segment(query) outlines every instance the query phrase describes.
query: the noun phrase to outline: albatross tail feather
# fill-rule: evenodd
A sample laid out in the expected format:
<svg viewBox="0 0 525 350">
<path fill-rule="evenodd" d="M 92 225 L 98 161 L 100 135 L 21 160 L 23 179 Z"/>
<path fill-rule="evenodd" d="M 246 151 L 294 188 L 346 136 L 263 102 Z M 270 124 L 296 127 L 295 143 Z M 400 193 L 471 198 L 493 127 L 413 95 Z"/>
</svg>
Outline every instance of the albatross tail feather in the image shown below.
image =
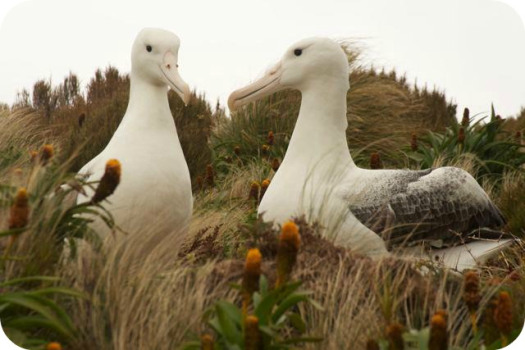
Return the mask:
<svg viewBox="0 0 525 350">
<path fill-rule="evenodd" d="M 470 242 L 463 245 L 446 248 L 432 251 L 432 255 L 434 259 L 440 261 L 445 267 L 454 269 L 460 271 L 467 269 L 475 268 L 479 265 L 505 248 L 509 247 L 514 241 L 513 239 L 502 239 L 497 241 L 487 240 Z"/>
</svg>

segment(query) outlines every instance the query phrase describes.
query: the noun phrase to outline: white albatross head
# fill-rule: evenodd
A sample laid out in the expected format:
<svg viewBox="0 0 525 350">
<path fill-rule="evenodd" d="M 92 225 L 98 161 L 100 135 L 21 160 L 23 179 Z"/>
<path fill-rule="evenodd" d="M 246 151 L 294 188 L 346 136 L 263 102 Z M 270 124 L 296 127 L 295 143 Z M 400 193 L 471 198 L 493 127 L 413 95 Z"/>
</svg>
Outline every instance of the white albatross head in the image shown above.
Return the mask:
<svg viewBox="0 0 525 350">
<path fill-rule="evenodd" d="M 147 28 L 140 31 L 136 38 L 132 48 L 131 60 L 132 64 L 132 74 L 150 84 L 157 86 L 169 86 L 178 94 L 185 104 L 189 103 L 190 95 L 190 90 L 188 85 L 181 78 L 178 71 L 178 52 L 180 44 L 180 39 L 174 34 L 165 30 L 153 28 Z"/>
<path fill-rule="evenodd" d="M 342 85 L 347 91 L 349 87 L 349 66 L 347 57 L 341 46 L 333 40 L 326 38 L 308 38 L 300 41 L 288 48 L 280 61 L 267 71 L 263 77 L 252 83 L 231 93 L 227 103 L 231 111 L 241 106 L 283 89 L 290 88 L 302 91 L 314 85 L 331 84 L 335 82 Z"/>
</svg>

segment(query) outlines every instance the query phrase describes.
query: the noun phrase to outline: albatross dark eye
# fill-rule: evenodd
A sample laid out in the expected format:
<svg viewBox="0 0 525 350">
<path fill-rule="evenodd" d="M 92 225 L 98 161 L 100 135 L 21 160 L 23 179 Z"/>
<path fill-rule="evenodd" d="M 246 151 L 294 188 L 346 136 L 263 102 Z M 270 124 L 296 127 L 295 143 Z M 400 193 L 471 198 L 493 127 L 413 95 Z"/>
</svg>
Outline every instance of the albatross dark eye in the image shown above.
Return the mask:
<svg viewBox="0 0 525 350">
<path fill-rule="evenodd" d="M 295 49 L 294 52 L 295 56 L 300 56 L 302 53 L 302 49 Z"/>
<path fill-rule="evenodd" d="M 152 51 L 152 46 L 151 45 L 147 45 L 146 48 L 147 51 L 150 52 Z"/>
</svg>

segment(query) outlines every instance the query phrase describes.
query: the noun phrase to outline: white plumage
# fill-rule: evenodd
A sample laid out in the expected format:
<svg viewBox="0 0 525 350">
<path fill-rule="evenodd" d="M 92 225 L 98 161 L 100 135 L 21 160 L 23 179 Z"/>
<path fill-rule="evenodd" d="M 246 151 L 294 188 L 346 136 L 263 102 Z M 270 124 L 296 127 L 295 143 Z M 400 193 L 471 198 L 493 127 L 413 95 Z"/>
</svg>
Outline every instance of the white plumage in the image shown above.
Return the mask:
<svg viewBox="0 0 525 350">
<path fill-rule="evenodd" d="M 172 115 L 169 108 L 167 94 L 169 85 L 187 104 L 190 97 L 189 87 L 178 75 L 178 60 L 179 38 L 172 33 L 159 29 L 144 29 L 138 35 L 132 47 L 132 68 L 130 78 L 130 97 L 127 110 L 117 130 L 104 150 L 84 166 L 78 173 L 82 175 L 89 174 L 89 180 L 95 181 L 102 178 L 107 160 L 114 158 L 120 161 L 122 168 L 121 181 L 114 194 L 109 197 L 105 206 L 114 216 L 116 224 L 126 232 L 149 229 L 170 232 L 182 231 L 187 228 L 192 212 L 193 203 L 189 171 L 181 147 Z M 98 232 L 103 235 L 107 234 L 107 229 L 100 222 L 95 224 Z M 79 196 L 76 202 L 84 202 L 91 198 L 92 192 L 88 191 L 87 196 Z"/>
<path fill-rule="evenodd" d="M 284 159 L 267 190 L 258 210 L 265 220 L 282 223 L 294 216 L 306 215 L 309 220 L 319 222 L 325 229 L 325 235 L 333 235 L 336 243 L 370 255 L 382 255 L 388 253 L 383 238 L 390 242 L 401 241 L 405 244 L 418 240 L 451 239 L 457 243 L 459 236 L 451 233 L 450 228 L 462 232 L 482 227 L 500 226 L 505 222 L 497 209 L 474 179 L 466 171 L 450 167 L 420 171 L 398 170 L 370 170 L 358 168 L 351 158 L 346 139 L 346 95 L 349 88 L 349 70 L 347 58 L 340 46 L 332 40 L 321 38 L 314 38 L 300 41 L 287 50 L 281 61 L 259 80 L 230 94 L 229 105 L 232 110 L 239 106 L 284 88 L 293 88 L 301 91 L 302 101 L 298 118 Z M 443 249 L 439 254 L 449 266 L 461 268 L 455 265 L 458 249 L 450 250 L 450 257 Z M 475 242 L 478 256 L 494 250 L 500 243 L 491 242 L 486 251 L 478 249 L 483 242 Z"/>
</svg>

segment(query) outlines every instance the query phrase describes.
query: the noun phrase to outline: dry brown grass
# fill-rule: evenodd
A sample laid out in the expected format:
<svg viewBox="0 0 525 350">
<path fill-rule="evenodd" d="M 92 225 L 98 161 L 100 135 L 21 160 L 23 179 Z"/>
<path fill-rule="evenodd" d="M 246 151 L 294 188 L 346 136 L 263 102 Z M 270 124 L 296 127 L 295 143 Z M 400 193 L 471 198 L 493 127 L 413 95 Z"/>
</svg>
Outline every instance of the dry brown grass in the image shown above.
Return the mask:
<svg viewBox="0 0 525 350">
<path fill-rule="evenodd" d="M 243 258 L 177 262 L 173 255 L 181 241 L 177 236 L 155 240 L 154 230 L 146 234 L 138 234 L 116 244 L 105 253 L 92 252 L 64 268 L 63 273 L 75 287 L 88 293 L 92 300 L 71 305 L 72 314 L 81 334 L 75 348 L 124 349 L 134 348 L 155 349 L 175 349 L 192 334 L 199 334 L 205 330 L 200 318 L 208 306 L 221 297 L 234 302 L 239 296 L 227 286 L 229 282 L 239 282 L 243 267 Z M 385 326 L 396 320 L 410 329 L 419 329 L 428 325 L 431 316 L 438 308 L 448 311 L 452 345 L 464 348 L 470 340 L 472 330 L 468 320 L 467 310 L 462 300 L 462 278 L 455 275 L 431 268 L 425 275 L 420 272 L 421 263 L 393 258 L 377 261 L 355 255 L 321 238 L 302 224 L 302 244 L 294 277 L 304 281 L 304 288 L 313 291 L 314 299 L 324 307 L 323 312 L 307 306 L 302 308 L 301 312 L 309 327 L 309 334 L 325 337 L 323 343 L 307 346 L 313 349 L 332 349 L 363 348 L 368 338 L 384 337 Z M 508 278 L 492 284 L 484 284 L 480 309 L 484 307 L 502 283 L 521 293 L 525 291 L 524 279 L 511 283 Z M 276 244 L 271 242 L 273 236 L 268 234 L 262 248 L 264 263 L 263 270 L 272 284 Z M 483 278 L 485 282 L 502 273 L 502 269 L 487 269 Z M 523 310 L 524 301 L 515 299 L 516 310 Z"/>
<path fill-rule="evenodd" d="M 70 312 L 79 331 L 79 335 L 73 347 L 77 349 L 174 349 L 184 341 L 190 331 L 200 330 L 200 317 L 212 301 L 229 293 L 224 281 L 216 281 L 210 286 L 214 263 L 208 262 L 200 266 L 192 266 L 179 262 L 178 252 L 183 237 L 176 232 L 167 236 L 157 236 L 155 227 L 149 226 L 107 245 L 105 250 L 96 252 L 90 249 L 83 249 L 83 253 L 74 261 L 65 263 L 60 271 L 66 280 L 73 287 L 87 293 L 89 299 L 70 304 Z"/>
<path fill-rule="evenodd" d="M 216 186 L 200 192 L 196 198 L 196 211 L 188 238 L 176 233 L 166 236 L 156 235 L 155 222 L 149 223 L 114 242 L 109 242 L 101 252 L 84 248 L 76 259 L 55 266 L 48 272 L 61 275 L 63 284 L 85 292 L 89 299 L 66 303 L 66 307 L 79 331 L 78 336 L 71 345 L 74 349 L 175 349 L 193 334 L 199 334 L 206 329 L 200 319 L 207 308 L 220 298 L 235 300 L 238 294 L 229 287 L 228 282 L 238 282 L 242 272 L 243 254 L 247 246 L 254 244 L 238 225 L 249 221 L 255 207 L 247 198 L 251 181 L 259 181 L 268 175 L 267 162 L 254 162 L 242 168 L 237 167 L 217 181 Z M 304 288 L 313 291 L 314 298 L 325 308 L 323 312 L 307 306 L 301 312 L 309 327 L 309 334 L 322 336 L 325 340 L 320 344 L 307 347 L 319 349 L 363 348 L 368 338 L 383 337 L 386 325 L 395 321 L 415 330 L 427 326 L 431 315 L 438 309 L 448 310 L 452 344 L 463 347 L 470 341 L 471 330 L 466 309 L 461 300 L 462 278 L 429 266 L 427 274 L 420 274 L 421 263 L 397 258 L 375 261 L 351 253 L 319 237 L 314 230 L 301 224 L 302 243 L 294 276 L 304 281 Z M 482 306 L 488 303 L 491 295 L 502 285 L 513 291 L 517 323 L 525 308 L 525 279 L 510 281 L 509 270 L 524 275 L 520 260 L 524 250 L 509 252 L 492 267 L 485 268 Z M 257 239 L 265 261 L 263 271 L 272 279 L 276 235 L 269 231 Z M 20 240 L 17 255 L 34 256 L 36 263 L 43 260 L 31 249 L 49 246 L 44 235 L 34 240 L 34 229 Z M 47 215 L 45 210 L 31 219 L 41 223 Z M 487 283 L 495 277 L 502 278 L 497 282 Z M 49 213 L 56 209 L 50 202 Z M 462 166 L 468 168 L 470 163 L 466 162 Z M 9 274 L 17 275 L 14 269 Z"/>
<path fill-rule="evenodd" d="M 230 163 L 216 164 L 215 186 L 196 192 L 195 211 L 188 236 L 176 233 L 160 236 L 155 226 L 162 221 L 162 217 L 108 243 L 100 251 L 82 243 L 80 253 L 73 261 L 52 248 L 56 246 L 52 230 L 37 228 L 54 213 L 65 209 L 48 199 L 42 210 L 32 214 L 30 227 L 19 240 L 14 253 L 27 259 L 8 263 L 2 277 L 46 273 L 60 275 L 64 285 L 83 291 L 88 298 L 64 304 L 79 332 L 71 347 L 75 349 L 175 349 L 192 334 L 199 334 L 207 328 L 200 322 L 204 311 L 219 298 L 235 300 L 238 294 L 229 287 L 228 282 L 239 281 L 246 247 L 259 244 L 265 261 L 263 271 L 272 280 L 273 262 L 276 252 L 275 231 L 258 232 L 254 223 L 255 202 L 248 200 L 250 184 L 273 176 L 268 160 L 255 157 L 269 130 L 275 131 L 276 142 L 284 146 L 286 135 L 292 130 L 299 102 L 298 93 L 285 93 L 268 98 L 267 102 L 277 98 L 281 101 L 275 104 L 261 102 L 230 120 L 217 118 L 216 134 L 237 133 L 229 141 L 244 140 L 243 150 L 254 157 L 248 161 L 233 157 Z M 304 281 L 304 288 L 313 291 L 313 296 L 324 308 L 324 312 L 306 306 L 300 310 L 312 334 L 324 337 L 324 342 L 308 348 L 333 349 L 363 348 L 368 338 L 383 337 L 387 325 L 395 321 L 415 330 L 427 326 L 431 315 L 438 309 L 448 310 L 452 344 L 464 348 L 471 340 L 472 330 L 461 297 L 462 279 L 450 272 L 439 270 L 429 263 L 393 258 L 376 261 L 354 254 L 319 237 L 313 228 L 301 224 L 302 243 L 294 276 Z M 22 167 L 27 177 L 29 161 L 28 150 L 38 148 L 45 142 L 54 143 L 60 156 L 71 159 L 48 184 L 46 191 L 29 186 L 30 194 L 50 193 L 66 175 L 67 169 L 74 169 L 98 152 L 111 135 L 123 114 L 125 90 L 115 90 L 114 84 L 125 87 L 126 81 L 110 70 L 106 76 L 97 76 L 86 99 L 101 109 L 88 110 L 86 105 L 70 106 L 48 120 L 38 113 L 19 110 L 0 118 L 1 182 L 21 186 L 25 180 L 13 176 L 13 168 Z M 442 95 L 412 90 L 398 77 L 357 68 L 351 77 L 352 89 L 348 95 L 350 127 L 348 133 L 352 149 L 389 152 L 409 143 L 411 131 L 438 128 L 448 122 L 450 107 Z M 492 294 L 501 287 L 511 291 L 514 302 L 516 323 L 521 322 L 525 313 L 525 271 L 523 265 L 524 247 L 518 247 L 494 260 L 491 266 L 483 268 L 482 308 L 488 303 Z M 187 110 L 172 104 L 174 114 L 185 118 L 179 132 L 185 128 L 192 131 L 180 136 L 183 144 L 198 136 L 199 143 L 184 151 L 194 155 L 206 148 L 202 158 L 195 161 L 194 175 L 202 175 L 211 156 L 207 139 L 212 123 L 209 108 L 202 98 L 196 98 L 194 105 Z M 524 211 L 513 211 L 524 178 L 510 174 L 504 179 L 502 197 L 497 200 L 504 210 L 518 214 Z M 475 171 L 475 162 L 467 157 L 454 164 L 471 172 Z M 249 124 L 250 113 L 266 117 L 261 124 Z M 102 127 L 104 134 L 90 145 L 86 141 Z M 76 117 L 86 107 L 86 120 L 81 127 Z M 83 145 L 82 158 L 69 156 Z M 4 209 L 8 207 L 9 196 L 2 192 Z M 0 212 L 0 221 L 5 222 L 6 210 Z M 65 260 L 56 264 L 61 255 Z M 487 182 L 486 189 L 494 187 Z"/>
<path fill-rule="evenodd" d="M 11 170 L 24 167 L 27 168 L 30 158 L 29 151 L 34 150 L 39 150 L 45 143 L 56 143 L 56 138 L 51 127 L 43 120 L 39 114 L 27 109 L 20 109 L 12 112 L 7 116 L 0 118 L 0 179 L 5 181 Z"/>
</svg>

